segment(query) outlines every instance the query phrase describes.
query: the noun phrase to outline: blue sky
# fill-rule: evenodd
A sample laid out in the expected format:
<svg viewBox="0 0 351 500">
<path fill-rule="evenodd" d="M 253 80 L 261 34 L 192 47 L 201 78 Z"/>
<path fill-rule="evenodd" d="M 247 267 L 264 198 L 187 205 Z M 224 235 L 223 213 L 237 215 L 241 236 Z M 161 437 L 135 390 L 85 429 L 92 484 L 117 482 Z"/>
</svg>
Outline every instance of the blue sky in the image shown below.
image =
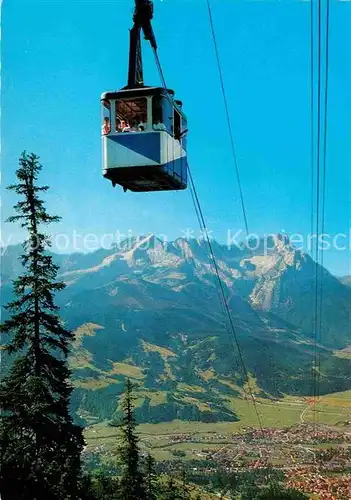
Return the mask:
<svg viewBox="0 0 351 500">
<path fill-rule="evenodd" d="M 101 176 L 100 111 L 100 94 L 104 91 L 118 89 L 126 84 L 129 37 L 128 30 L 131 26 L 132 0 L 89 1 L 85 0 L 3 0 L 2 9 L 2 187 L 14 182 L 18 156 L 23 149 L 39 154 L 44 167 L 41 181 L 51 185 L 48 201 L 49 210 L 62 216 L 62 221 L 54 230 L 68 235 L 105 234 L 121 232 L 166 234 L 170 240 L 179 236 L 188 228 L 198 231 L 189 191 L 162 193 L 123 193 L 122 189 L 114 188 Z M 308 1 L 272 0 L 212 0 L 212 8 L 250 231 L 260 234 L 283 231 L 305 235 L 310 231 L 311 189 L 310 156 L 310 101 L 309 6 Z M 183 101 L 189 121 L 189 160 L 204 212 L 213 237 L 225 243 L 229 229 L 233 234 L 244 227 L 215 55 L 205 0 L 155 0 L 154 27 L 159 46 L 159 54 L 167 83 Z M 328 144 L 325 230 L 332 235 L 350 232 L 351 164 L 351 71 L 350 42 L 351 2 L 331 0 Z M 350 248 L 344 251 L 328 250 L 323 258 L 327 267 L 336 274 L 350 274 Z M 145 82 L 151 85 L 159 82 L 151 51 L 144 45 Z M 2 224 L 2 241 L 16 242 L 22 236 L 16 227 Z M 4 220 L 11 212 L 15 198 L 2 188 Z"/>
</svg>

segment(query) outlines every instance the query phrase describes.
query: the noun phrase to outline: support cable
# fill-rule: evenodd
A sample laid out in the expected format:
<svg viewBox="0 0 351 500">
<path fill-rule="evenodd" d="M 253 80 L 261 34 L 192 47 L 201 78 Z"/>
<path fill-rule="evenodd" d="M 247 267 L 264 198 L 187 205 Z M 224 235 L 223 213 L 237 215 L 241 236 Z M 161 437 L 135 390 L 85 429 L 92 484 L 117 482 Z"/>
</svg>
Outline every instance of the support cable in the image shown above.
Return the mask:
<svg viewBox="0 0 351 500">
<path fill-rule="evenodd" d="M 317 17 L 318 30 L 317 77 L 317 124 L 316 131 L 317 135 L 316 154 L 316 174 L 315 178 L 316 190 L 316 219 L 315 217 L 316 231 L 314 293 L 314 311 L 313 326 L 314 348 L 313 385 L 314 406 L 313 417 L 314 428 L 316 429 L 317 419 L 316 405 L 318 401 L 320 393 L 320 376 L 321 356 L 318 347 L 321 341 L 323 324 L 322 322 L 323 314 L 323 272 L 324 256 L 323 249 L 319 248 L 321 236 L 323 236 L 325 228 L 326 173 L 327 163 L 328 105 L 329 69 L 329 31 L 330 1 L 326 0 L 325 42 L 324 95 L 324 100 L 322 94 L 322 67 L 321 63 L 322 55 L 322 21 L 321 0 L 318 0 Z M 313 18 L 311 21 L 311 29 L 313 29 Z M 310 39 L 313 40 L 313 32 Z M 313 11 L 311 7 L 311 18 Z M 312 164 L 312 171 L 315 165 Z"/>
<path fill-rule="evenodd" d="M 246 235 L 249 236 L 249 230 L 247 214 L 245 205 L 243 192 L 234 141 L 227 97 L 225 89 L 223 74 L 220 59 L 216 35 L 211 8 L 210 1 L 206 0 L 212 36 L 216 57 L 217 66 L 219 75 L 220 83 L 225 109 L 233 161 L 239 191 L 240 201 L 244 222 Z M 237 337 L 230 310 L 227 303 L 221 278 L 220 278 L 217 264 L 209 237 L 199 201 L 196 191 L 191 173 L 189 168 L 189 174 L 191 182 L 195 195 L 195 200 L 197 204 L 205 231 L 211 256 L 213 261 L 226 313 L 228 317 L 230 328 L 238 353 L 243 372 L 250 394 L 261 431 L 263 431 L 261 420 L 250 384 L 248 374 Z"/>
<path fill-rule="evenodd" d="M 153 47 L 153 50 L 156 63 L 159 73 L 162 83 L 163 87 L 167 90 L 166 82 L 160 62 L 159 57 L 157 51 L 155 47 Z"/>
<path fill-rule="evenodd" d="M 315 138 L 314 115 L 315 115 L 314 98 L 314 28 L 314 0 L 310 0 L 310 156 L 311 178 L 311 199 L 310 208 L 311 212 L 310 217 L 310 231 L 311 237 L 314 233 L 314 208 L 315 186 L 315 156 L 314 152 L 315 142 L 314 143 Z M 311 242 L 311 256 L 314 262 L 317 258 L 316 251 L 317 243 L 312 237 Z M 315 288 L 312 276 L 311 283 L 311 306 L 313 307 L 315 300 Z M 311 331 L 314 336 L 314 321 L 313 314 L 311 314 Z M 313 383 L 314 372 L 312 372 L 312 385 Z M 315 350 L 314 352 L 314 360 L 315 358 Z"/>
<path fill-rule="evenodd" d="M 311 234 L 313 234 L 314 228 L 314 181 L 315 183 L 314 174 L 314 7 L 313 9 L 314 4 L 313 0 L 311 0 L 310 3 L 310 132 L 311 140 L 310 144 L 311 152 L 310 150 L 311 166 L 311 230 Z M 312 250 L 311 248 L 313 258 L 313 247 Z"/>
<path fill-rule="evenodd" d="M 194 195 L 194 197 L 201 222 L 205 232 L 205 235 L 208 246 L 216 275 L 218 281 L 219 287 L 223 301 L 224 308 L 229 321 L 231 337 L 234 341 L 236 349 L 238 353 L 240 364 L 242 369 L 243 377 L 249 391 L 253 406 L 261 432 L 263 432 L 263 428 L 261 418 L 257 408 L 256 402 L 250 382 L 247 369 L 245 363 L 241 349 L 232 317 L 226 298 L 223 284 L 220 276 L 219 269 L 213 250 L 213 248 L 210 240 L 206 223 L 204 217 L 191 172 L 189 166 L 188 169 L 191 185 Z"/>
<path fill-rule="evenodd" d="M 241 182 L 239 169 L 237 161 L 237 157 L 234 142 L 230 117 L 228 103 L 225 88 L 222 70 L 220 60 L 216 36 L 213 20 L 212 13 L 211 5 L 209 0 L 206 0 L 210 22 L 211 30 L 215 51 L 218 70 L 225 109 L 228 128 L 230 139 L 233 161 L 235 169 L 236 177 L 238 185 L 241 207 L 244 220 L 246 234 L 248 237 L 249 233 L 248 222 L 244 199 L 243 191 Z"/>
<path fill-rule="evenodd" d="M 208 248 L 211 253 L 211 246 L 209 243 L 209 237 L 207 227 L 203 223 L 199 211 L 195 193 L 194 190 L 196 185 L 192 182 L 190 185 L 190 191 L 201 234 L 203 235 L 204 240 L 207 244 Z M 224 327 L 228 333 L 234 349 L 233 349 L 232 353 L 234 361 L 238 370 L 241 370 L 240 362 L 237 357 L 235 353 L 236 349 L 236 345 L 233 341 L 229 324 L 225 322 L 222 323 Z M 218 276 L 214 282 L 214 286 L 216 290 L 221 308 L 222 314 L 225 318 L 227 314 L 225 306 L 225 298 L 224 300 L 220 289 L 218 286 Z M 243 395 L 249 409 L 250 409 L 250 402 L 247 396 L 245 387 L 243 387 L 244 392 Z M 208 259 L 211 266 L 214 267 L 214 260 L 210 253 L 208 256 Z M 188 167 L 188 173 L 190 170 L 189 165 Z"/>
<path fill-rule="evenodd" d="M 318 337 L 319 315 L 318 317 L 319 309 L 318 293 L 319 287 L 319 258 L 320 254 L 319 249 L 319 234 L 320 212 L 320 141 L 321 119 L 321 0 L 318 0 L 317 17 L 318 34 L 317 47 L 317 129 L 316 174 L 316 248 L 314 282 L 314 301 L 313 332 L 314 350 L 313 383 L 313 398 L 314 402 L 313 409 L 313 419 L 314 429 L 316 426 L 316 408 L 317 386 L 317 370 L 318 358 L 317 349 Z"/>
<path fill-rule="evenodd" d="M 204 240 L 207 244 L 209 251 L 210 249 L 208 245 L 209 237 L 207 229 L 203 224 L 201 216 L 199 212 L 198 205 L 197 206 L 196 196 L 193 187 L 193 181 L 190 185 L 190 191 L 194 207 L 198 222 L 200 230 Z M 214 284 L 216 291 L 218 295 L 219 301 L 221 308 L 222 314 L 225 318 L 226 312 L 223 300 L 220 289 L 218 287 L 218 281 L 215 281 Z M 233 350 L 233 355 L 236 365 L 240 370 L 240 364 Z M 208 255 L 209 259 L 210 266 L 213 266 L 213 259 L 211 255 Z M 223 326 L 227 329 L 229 334 L 228 325 L 223 321 Z M 187 171 L 190 171 L 189 166 Z M 244 391 L 245 398 L 246 400 L 246 395 Z"/>
<path fill-rule="evenodd" d="M 321 226 L 321 233 L 323 236 L 325 229 L 325 210 L 326 188 L 327 153 L 328 118 L 328 99 L 329 77 L 329 29 L 330 7 L 330 0 L 326 0 L 326 22 L 325 45 L 325 73 L 324 104 L 323 109 L 324 113 L 322 142 L 322 156 L 323 160 L 322 175 L 322 179 L 321 181 L 322 187 Z M 321 248 L 320 257 L 320 298 L 319 321 L 319 341 L 321 343 L 323 326 L 323 303 L 324 271 L 323 273 L 324 265 L 324 250 Z M 318 356 L 317 373 L 317 398 L 319 398 L 320 392 L 320 375 L 321 357 L 319 352 Z"/>
<path fill-rule="evenodd" d="M 213 250 L 205 220 L 195 186 L 191 172 L 188 166 L 188 171 L 191 183 L 191 189 L 194 206 L 200 227 L 207 242 L 219 287 L 222 306 L 228 318 L 230 328 L 229 332 L 231 333 L 230 337 L 234 343 L 239 356 L 239 359 L 243 374 L 243 378 L 248 388 L 261 432 L 263 433 L 263 429 L 260 414 L 259 414 L 243 356 L 230 310 L 226 299 L 224 287 L 220 276 L 219 269 Z M 207 0 L 208 9 L 210 18 L 212 34 L 216 52 L 217 62 L 220 78 L 222 91 L 226 112 L 229 132 L 236 175 L 239 188 L 242 211 L 244 219 L 246 234 L 249 235 L 248 223 L 240 177 L 237 161 L 227 101 L 222 73 L 217 45 L 209 0 Z M 167 88 L 162 69 L 156 49 L 153 48 L 156 62 L 163 86 L 166 90 Z"/>
</svg>

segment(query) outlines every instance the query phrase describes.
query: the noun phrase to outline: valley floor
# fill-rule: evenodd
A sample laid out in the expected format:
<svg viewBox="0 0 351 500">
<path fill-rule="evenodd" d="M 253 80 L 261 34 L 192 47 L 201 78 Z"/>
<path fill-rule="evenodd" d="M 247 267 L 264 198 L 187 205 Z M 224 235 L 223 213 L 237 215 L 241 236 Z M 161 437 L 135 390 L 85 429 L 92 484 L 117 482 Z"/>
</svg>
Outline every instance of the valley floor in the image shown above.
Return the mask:
<svg viewBox="0 0 351 500">
<path fill-rule="evenodd" d="M 348 491 L 351 484 L 351 476 L 346 474 L 351 470 L 351 391 L 321 397 L 315 405 L 313 399 L 288 397 L 278 401 L 257 399 L 256 404 L 262 423 L 262 431 L 257 424 L 257 417 L 251 405 L 241 399 L 232 400 L 232 404 L 241 420 L 237 422 L 208 423 L 177 421 L 154 424 L 142 424 L 138 427 L 142 448 L 152 454 L 156 460 L 168 464 L 186 460 L 191 474 L 206 473 L 210 474 L 220 468 L 235 471 L 254 469 L 270 466 L 282 469 L 286 475 L 287 483 L 307 493 L 314 494 L 311 498 L 329 499 L 350 498 Z M 86 428 L 87 453 L 96 452 L 102 455 L 105 461 L 113 463 L 118 442 L 118 430 L 108 426 L 108 423 L 99 423 Z"/>
</svg>

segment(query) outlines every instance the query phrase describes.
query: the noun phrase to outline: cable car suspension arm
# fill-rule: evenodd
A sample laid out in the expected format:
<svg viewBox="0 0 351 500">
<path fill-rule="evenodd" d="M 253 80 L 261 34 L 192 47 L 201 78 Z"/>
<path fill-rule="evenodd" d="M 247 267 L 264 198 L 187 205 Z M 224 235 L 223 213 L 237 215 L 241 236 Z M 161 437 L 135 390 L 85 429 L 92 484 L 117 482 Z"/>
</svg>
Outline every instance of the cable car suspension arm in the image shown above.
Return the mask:
<svg viewBox="0 0 351 500">
<path fill-rule="evenodd" d="M 135 8 L 133 16 L 134 25 L 130 32 L 130 45 L 129 62 L 128 83 L 127 88 L 135 88 L 144 86 L 141 42 L 141 31 L 143 32 L 145 40 L 149 41 L 154 52 L 156 61 L 162 80 L 164 87 L 165 83 L 157 52 L 157 44 L 154 32 L 151 23 L 153 16 L 153 2 L 150 0 L 135 0 Z"/>
</svg>

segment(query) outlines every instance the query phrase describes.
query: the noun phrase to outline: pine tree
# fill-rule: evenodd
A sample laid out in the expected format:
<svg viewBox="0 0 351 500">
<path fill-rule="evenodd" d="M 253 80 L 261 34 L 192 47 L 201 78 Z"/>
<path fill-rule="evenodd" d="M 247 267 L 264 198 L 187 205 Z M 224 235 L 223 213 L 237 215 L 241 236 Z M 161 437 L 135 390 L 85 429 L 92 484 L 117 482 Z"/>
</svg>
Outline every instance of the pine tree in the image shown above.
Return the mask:
<svg viewBox="0 0 351 500">
<path fill-rule="evenodd" d="M 134 412 L 132 390 L 132 384 L 128 378 L 126 382 L 124 397 L 122 403 L 123 417 L 120 425 L 122 437 L 122 441 L 119 450 L 120 461 L 122 466 L 122 472 L 120 482 L 120 495 L 123 500 L 140 500 L 145 499 L 145 491 L 143 477 L 139 469 L 140 462 L 139 441 L 136 432 L 136 428 L 137 424 L 135 419 Z"/>
<path fill-rule="evenodd" d="M 147 500 L 157 500 L 157 493 L 158 489 L 157 482 L 157 478 L 155 470 L 155 460 L 149 453 L 146 458 L 145 465 L 145 496 Z"/>
<path fill-rule="evenodd" d="M 180 485 L 181 495 L 182 500 L 186 500 L 190 498 L 189 489 L 187 482 L 187 478 L 186 473 L 184 469 L 182 469 L 181 474 L 180 481 L 181 487 Z"/>
<path fill-rule="evenodd" d="M 99 471 L 92 479 L 90 490 L 91 497 L 95 500 L 115 500 L 120 498 L 118 495 L 119 488 L 119 484 L 117 478 L 113 478 L 102 471 Z M 86 499 L 84 496 L 84 500 L 90 500 Z"/>
<path fill-rule="evenodd" d="M 168 476 L 165 482 L 164 480 L 161 487 L 161 484 L 159 488 L 160 489 L 160 493 L 157 498 L 157 500 L 190 500 L 189 486 L 182 480 L 184 479 L 179 480 L 175 480 L 172 476 Z M 183 479 L 185 476 L 182 476 Z"/>
<path fill-rule="evenodd" d="M 164 485 L 160 496 L 160 500 L 182 500 L 182 496 L 180 488 L 177 485 L 172 476 L 169 476 L 167 480 L 166 484 Z"/>
<path fill-rule="evenodd" d="M 21 258 L 24 269 L 23 275 L 14 281 L 14 300 L 7 305 L 11 317 L 1 325 L 1 333 L 10 334 L 8 344 L 3 347 L 9 355 L 15 355 L 12 365 L 0 388 L 0 399 L 2 411 L 1 426 L 1 500 L 79 500 L 80 455 L 83 445 L 82 429 L 74 424 L 69 413 L 69 402 L 72 388 L 69 382 L 70 373 L 66 360 L 73 335 L 63 327 L 58 316 L 58 308 L 54 302 L 55 292 L 62 290 L 65 284 L 56 281 L 58 269 L 45 249 L 50 245 L 49 237 L 40 231 L 41 226 L 56 222 L 60 218 L 48 214 L 39 194 L 48 190 L 48 186 L 39 187 L 35 184 L 42 168 L 36 155 L 23 152 L 16 172 L 18 183 L 8 187 L 22 198 L 14 207 L 17 214 L 9 219 L 10 222 L 19 222 L 28 234 L 28 239 L 23 245 L 24 250 Z"/>
</svg>

